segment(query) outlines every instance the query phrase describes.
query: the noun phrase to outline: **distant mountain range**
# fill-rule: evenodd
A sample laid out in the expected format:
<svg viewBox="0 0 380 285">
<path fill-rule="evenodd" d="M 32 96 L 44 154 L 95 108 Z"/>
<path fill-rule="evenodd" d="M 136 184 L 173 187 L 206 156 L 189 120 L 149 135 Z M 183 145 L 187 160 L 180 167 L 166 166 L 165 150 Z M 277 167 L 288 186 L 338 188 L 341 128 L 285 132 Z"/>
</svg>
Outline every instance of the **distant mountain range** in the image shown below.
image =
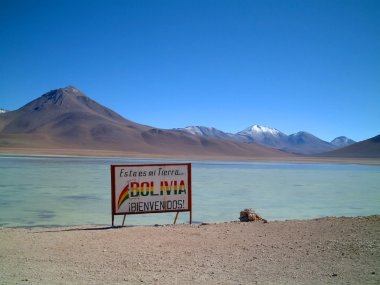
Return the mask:
<svg viewBox="0 0 380 285">
<path fill-rule="evenodd" d="M 339 137 L 330 142 L 326 142 L 306 132 L 299 132 L 295 134 L 287 135 L 276 129 L 255 125 L 235 134 L 226 133 L 215 128 L 201 127 L 189 127 L 181 129 L 164 130 L 140 124 L 126 119 L 109 109 L 99 104 L 74 87 L 69 87 L 52 90 L 15 111 L 0 112 L 0 149 L 12 149 L 17 148 L 46 150 L 51 149 L 64 149 L 109 150 L 148 155 L 161 155 L 223 157 L 268 158 L 292 157 L 296 154 L 317 154 L 329 156 L 349 156 L 380 157 L 380 145 L 378 137 L 365 141 L 356 143 L 345 137 Z M 371 150 L 366 152 L 362 148 Z"/>
<path fill-rule="evenodd" d="M 69 87 L 53 90 L 36 99 L 17 110 L 0 114 L 0 148 L 53 149 L 81 149 L 122 151 L 136 154 L 153 155 L 203 156 L 214 157 L 291 157 L 289 153 L 267 148 L 261 145 L 230 141 L 220 139 L 195 136 L 189 133 L 160 129 L 136 123 L 122 117 L 118 114 L 91 99 L 74 87 Z"/>
<path fill-rule="evenodd" d="M 290 153 L 305 154 L 316 154 L 330 151 L 350 145 L 356 142 L 353 140 L 343 136 L 335 138 L 333 141 L 329 142 L 324 141 L 309 133 L 305 132 L 299 132 L 291 135 L 287 135 L 277 129 L 258 125 L 253 125 L 235 134 L 227 133 L 217 129 L 201 126 L 192 126 L 175 130 L 183 132 L 187 132 L 197 136 L 218 138 L 228 140 L 249 143 L 256 143 L 268 147 L 285 151 Z"/>
</svg>

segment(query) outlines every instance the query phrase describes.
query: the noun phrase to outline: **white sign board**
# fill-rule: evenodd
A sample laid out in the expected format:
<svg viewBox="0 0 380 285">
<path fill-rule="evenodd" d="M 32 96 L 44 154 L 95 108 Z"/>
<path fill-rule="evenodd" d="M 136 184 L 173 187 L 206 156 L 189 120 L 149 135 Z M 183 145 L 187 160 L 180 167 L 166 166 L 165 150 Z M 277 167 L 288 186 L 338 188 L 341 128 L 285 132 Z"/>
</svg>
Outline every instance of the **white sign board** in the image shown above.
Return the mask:
<svg viewBox="0 0 380 285">
<path fill-rule="evenodd" d="M 138 165 L 111 165 L 112 201 L 112 220 L 114 220 L 114 215 L 120 215 L 167 212 L 191 211 L 191 164 L 188 163 L 184 164 L 160 164 Z"/>
</svg>

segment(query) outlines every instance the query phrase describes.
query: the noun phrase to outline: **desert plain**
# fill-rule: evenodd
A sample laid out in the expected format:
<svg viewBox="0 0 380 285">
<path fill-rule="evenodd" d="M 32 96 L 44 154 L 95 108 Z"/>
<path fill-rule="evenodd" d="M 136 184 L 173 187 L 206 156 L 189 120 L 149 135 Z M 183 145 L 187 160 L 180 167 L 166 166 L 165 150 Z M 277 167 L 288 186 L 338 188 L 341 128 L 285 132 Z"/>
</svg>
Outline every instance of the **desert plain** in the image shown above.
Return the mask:
<svg viewBox="0 0 380 285">
<path fill-rule="evenodd" d="M 380 284 L 380 215 L 367 217 L 331 217 L 309 220 L 271 221 L 267 223 L 259 222 L 231 222 L 212 224 L 194 224 L 116 227 L 102 226 L 86 226 L 51 228 L 0 228 L 0 284 L 248 284 Z"/>
</svg>

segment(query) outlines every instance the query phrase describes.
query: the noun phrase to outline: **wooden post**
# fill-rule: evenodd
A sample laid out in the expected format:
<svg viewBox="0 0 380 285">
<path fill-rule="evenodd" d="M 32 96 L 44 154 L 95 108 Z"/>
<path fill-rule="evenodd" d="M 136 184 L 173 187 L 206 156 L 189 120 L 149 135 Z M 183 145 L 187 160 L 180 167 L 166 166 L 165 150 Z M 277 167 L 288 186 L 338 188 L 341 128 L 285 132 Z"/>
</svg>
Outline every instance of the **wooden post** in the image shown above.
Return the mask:
<svg viewBox="0 0 380 285">
<path fill-rule="evenodd" d="M 173 225 L 174 223 L 175 225 L 179 214 L 179 212 L 177 212 L 175 218 Z"/>
</svg>

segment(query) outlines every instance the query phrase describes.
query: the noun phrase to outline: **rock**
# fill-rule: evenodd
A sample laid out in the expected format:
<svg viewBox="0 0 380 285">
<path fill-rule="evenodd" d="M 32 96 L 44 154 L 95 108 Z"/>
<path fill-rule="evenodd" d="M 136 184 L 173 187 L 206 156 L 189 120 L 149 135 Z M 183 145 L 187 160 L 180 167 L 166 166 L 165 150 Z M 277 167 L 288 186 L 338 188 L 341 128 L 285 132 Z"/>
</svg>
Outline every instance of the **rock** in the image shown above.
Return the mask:
<svg viewBox="0 0 380 285">
<path fill-rule="evenodd" d="M 239 218 L 241 222 L 247 222 L 262 221 L 265 223 L 267 223 L 267 220 L 263 218 L 259 215 L 251 208 L 247 208 L 240 212 L 240 216 Z"/>
</svg>

